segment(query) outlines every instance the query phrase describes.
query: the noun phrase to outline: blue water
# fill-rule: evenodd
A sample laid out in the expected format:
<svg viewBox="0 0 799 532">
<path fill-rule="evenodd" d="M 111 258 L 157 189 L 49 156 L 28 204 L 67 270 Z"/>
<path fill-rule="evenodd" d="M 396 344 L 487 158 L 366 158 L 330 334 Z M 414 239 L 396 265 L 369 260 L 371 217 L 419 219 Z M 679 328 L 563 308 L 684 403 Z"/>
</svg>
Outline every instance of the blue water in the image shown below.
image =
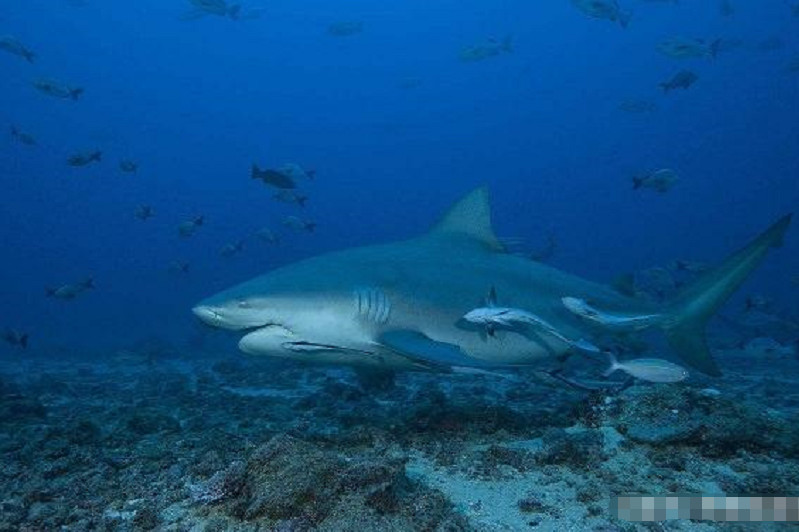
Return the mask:
<svg viewBox="0 0 799 532">
<path fill-rule="evenodd" d="M 245 8 L 264 7 L 260 19 L 236 21 L 214 16 L 192 21 L 180 20 L 191 6 L 180 0 L 102 1 L 5 0 L 0 9 L 0 34 L 12 34 L 38 54 L 35 64 L 0 52 L 0 238 L 3 244 L 0 265 L 0 326 L 31 332 L 32 349 L 104 350 L 156 335 L 182 345 L 197 329 L 189 308 L 203 297 L 275 267 L 325 251 L 413 236 L 426 230 L 449 204 L 476 185 L 490 185 L 497 233 L 540 247 L 551 232 L 560 243 L 551 264 L 598 281 L 680 258 L 715 262 L 799 204 L 799 76 L 786 68 L 799 49 L 799 23 L 783 1 L 736 0 L 734 17 L 720 18 L 716 2 L 683 1 L 680 5 L 627 1 L 635 13 L 629 28 L 586 17 L 567 1 L 408 1 L 398 2 L 273 0 Z M 737 296 L 762 292 L 795 312 L 799 241 L 794 232 Z M 294 161 L 317 171 L 317 180 L 302 185 L 311 198 L 305 212 L 272 200 L 272 191 L 248 176 L 252 161 L 268 167 Z M 742 46 L 711 59 L 674 60 L 656 51 L 657 42 L 674 35 L 744 40 Z M 319 223 L 315 235 L 285 233 L 280 247 L 269 247 L 251 236 L 264 225 L 281 232 L 280 220 L 288 214 L 306 215 Z M 682 179 L 669 194 L 631 190 L 632 173 L 664 167 L 675 169 Z M 514 52 L 471 64 L 459 60 L 461 48 L 512 35 Z M 36 78 L 51 78 L 86 88 L 79 102 L 60 100 L 39 93 L 30 85 Z M 78 281 L 93 275 L 98 289 L 69 303 L 45 298 L 45 288 Z M 663 95 L 657 85 L 684 67 L 699 73 L 699 81 L 688 90 Z M 76 151 L 103 150 L 103 163 L 75 170 L 65 160 Z M 628 98 L 653 101 L 658 110 L 640 116 L 619 111 L 618 104 Z M 361 20 L 364 32 L 347 38 L 327 34 L 330 23 Z M 178 239 L 177 225 L 201 213 L 207 222 L 191 239 Z M 22 146 L 6 133 L 13 123 L 37 138 L 37 147 Z M 246 237 L 246 251 L 232 259 L 219 256 L 220 247 Z M 778 35 L 786 46 L 770 52 L 756 51 L 757 43 Z M 144 223 L 133 216 L 140 204 L 152 204 L 157 215 Z M 170 274 L 167 266 L 176 259 L 191 263 L 188 276 Z M 125 157 L 138 161 L 137 175 L 120 173 L 117 162 Z M 418 78 L 417 88 L 399 88 L 406 78 Z"/>
</svg>

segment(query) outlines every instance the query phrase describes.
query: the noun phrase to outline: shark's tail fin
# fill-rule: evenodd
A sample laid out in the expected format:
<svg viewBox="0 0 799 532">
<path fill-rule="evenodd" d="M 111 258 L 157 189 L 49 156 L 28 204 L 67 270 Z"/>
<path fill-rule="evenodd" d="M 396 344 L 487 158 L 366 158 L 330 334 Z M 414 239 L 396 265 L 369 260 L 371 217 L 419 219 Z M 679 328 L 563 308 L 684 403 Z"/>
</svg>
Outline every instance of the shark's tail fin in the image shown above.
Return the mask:
<svg viewBox="0 0 799 532">
<path fill-rule="evenodd" d="M 668 318 L 663 321 L 662 325 L 670 345 L 684 361 L 704 373 L 717 376 L 720 372 L 710 353 L 705 336 L 705 327 L 710 318 L 744 281 L 748 276 L 763 260 L 771 247 L 780 247 L 791 220 L 791 214 L 778 221 L 742 249 L 728 257 L 719 267 L 701 277 L 672 300 L 667 307 Z"/>
</svg>

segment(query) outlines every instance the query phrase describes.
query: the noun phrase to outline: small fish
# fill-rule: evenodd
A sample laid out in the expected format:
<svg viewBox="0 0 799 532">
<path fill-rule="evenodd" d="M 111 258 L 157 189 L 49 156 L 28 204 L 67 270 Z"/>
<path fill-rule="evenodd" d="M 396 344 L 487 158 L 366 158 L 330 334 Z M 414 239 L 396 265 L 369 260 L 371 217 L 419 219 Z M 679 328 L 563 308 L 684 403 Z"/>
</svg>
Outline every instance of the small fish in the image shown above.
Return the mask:
<svg viewBox="0 0 799 532">
<path fill-rule="evenodd" d="M 35 138 L 31 135 L 22 131 L 16 126 L 12 125 L 11 128 L 11 133 L 12 137 L 20 143 L 27 146 L 35 146 L 37 143 Z"/>
<path fill-rule="evenodd" d="M 288 216 L 283 220 L 283 225 L 295 231 L 303 231 L 311 233 L 315 231 L 317 224 L 312 221 L 294 216 Z"/>
<path fill-rule="evenodd" d="M 251 168 L 251 178 L 262 180 L 265 184 L 282 189 L 292 189 L 296 188 L 296 184 L 291 177 L 276 170 L 268 169 L 261 169 L 254 163 Z"/>
<path fill-rule="evenodd" d="M 224 0 L 188 0 L 194 9 L 182 17 L 183 20 L 195 20 L 203 17 L 207 15 L 212 15 L 222 17 L 228 17 L 233 20 L 237 20 L 241 13 L 241 4 L 229 4 Z"/>
<path fill-rule="evenodd" d="M 204 216 L 198 216 L 193 219 L 186 221 L 182 223 L 178 226 L 178 232 L 181 237 L 186 238 L 193 236 L 199 227 L 203 226 L 204 222 Z"/>
<path fill-rule="evenodd" d="M 119 164 L 120 171 L 127 173 L 137 173 L 139 166 L 137 162 L 127 159 L 122 159 Z"/>
<path fill-rule="evenodd" d="M 477 62 L 504 54 L 513 52 L 512 36 L 507 36 L 501 40 L 490 38 L 481 43 L 467 47 L 462 49 L 459 55 L 461 61 L 468 62 Z"/>
<path fill-rule="evenodd" d="M 719 50 L 720 38 L 709 43 L 701 39 L 694 39 L 678 36 L 663 41 L 658 44 L 657 49 L 663 54 L 676 59 L 695 58 L 707 57 L 711 58 L 715 58 Z"/>
<path fill-rule="evenodd" d="M 415 89 L 420 86 L 422 82 L 420 78 L 416 77 L 407 77 L 400 80 L 397 84 L 398 88 L 405 90 Z"/>
<path fill-rule="evenodd" d="M 276 169 L 276 171 L 292 179 L 309 180 L 313 180 L 316 176 L 316 170 L 304 169 L 301 165 L 294 163 L 286 163 Z"/>
<path fill-rule="evenodd" d="M 616 371 L 620 370 L 638 379 L 654 383 L 673 383 L 680 382 L 686 379 L 689 375 L 688 371 L 684 368 L 678 365 L 662 359 L 637 359 L 621 362 L 618 361 L 613 353 L 608 353 L 610 361 L 610 368 L 604 372 L 603 376 L 607 377 Z"/>
<path fill-rule="evenodd" d="M 735 13 L 735 9 L 730 0 L 720 0 L 719 7 L 719 14 L 723 17 L 732 17 Z"/>
<path fill-rule="evenodd" d="M 677 259 L 672 262 L 671 267 L 676 271 L 684 272 L 697 275 L 704 273 L 712 269 L 710 265 L 700 262 Z"/>
<path fill-rule="evenodd" d="M 278 235 L 268 228 L 263 228 L 257 232 L 256 235 L 262 241 L 272 245 L 279 245 L 280 239 Z"/>
<path fill-rule="evenodd" d="M 676 89 L 688 89 L 699 79 L 697 74 L 689 70 L 682 70 L 669 79 L 659 84 L 663 91 L 667 93 Z"/>
<path fill-rule="evenodd" d="M 102 151 L 92 151 L 94 152 L 77 153 L 70 156 L 67 160 L 67 164 L 74 167 L 83 167 L 102 160 Z"/>
<path fill-rule="evenodd" d="M 755 310 L 761 311 L 765 311 L 769 309 L 773 304 L 773 300 L 764 296 L 760 295 L 751 295 L 746 298 L 745 303 L 745 311 L 748 312 Z"/>
<path fill-rule="evenodd" d="M 45 79 L 40 79 L 33 82 L 33 87 L 45 94 L 58 98 L 76 101 L 81 97 L 84 92 L 84 88 L 70 86 L 53 80 Z"/>
<path fill-rule="evenodd" d="M 188 274 L 190 269 L 189 263 L 179 260 L 177 260 L 170 263 L 168 268 L 171 273 L 184 274 Z"/>
<path fill-rule="evenodd" d="M 220 250 L 220 254 L 224 257 L 230 258 L 240 253 L 244 250 L 244 241 L 240 240 L 226 245 Z"/>
<path fill-rule="evenodd" d="M 679 180 L 676 172 L 670 169 L 662 169 L 647 173 L 641 175 L 637 175 L 632 178 L 634 191 L 644 188 L 650 188 L 662 194 L 669 192 Z"/>
<path fill-rule="evenodd" d="M 145 221 L 150 218 L 154 216 L 155 212 L 151 205 L 142 205 L 136 208 L 135 214 L 136 218 L 141 219 L 139 220 Z"/>
<path fill-rule="evenodd" d="M 784 345 L 772 338 L 768 337 L 759 337 L 753 339 L 746 343 L 743 349 L 747 354 L 756 357 L 768 356 L 776 358 L 792 358 L 796 356 L 797 352 L 796 347 L 792 345 Z"/>
<path fill-rule="evenodd" d="M 16 38 L 11 36 L 0 37 L 0 49 L 14 55 L 21 57 L 30 63 L 34 62 L 36 55 Z"/>
<path fill-rule="evenodd" d="M 29 341 L 29 334 L 13 330 L 7 330 L 2 334 L 2 339 L 7 343 L 14 347 L 18 347 L 24 350 L 27 349 Z"/>
<path fill-rule="evenodd" d="M 294 204 L 298 205 L 300 207 L 305 207 L 308 197 L 300 194 L 292 190 L 286 189 L 281 189 L 273 195 L 273 198 L 278 201 L 285 203 Z"/>
<path fill-rule="evenodd" d="M 522 326 L 530 326 L 540 333 L 551 336 L 573 348 L 593 352 L 600 352 L 600 350 L 592 344 L 584 340 L 572 340 L 566 337 L 553 326 L 538 316 L 522 309 L 496 306 L 496 290 L 492 287 L 489 295 L 485 301 L 485 305 L 467 312 L 462 318 L 468 322 L 482 326 L 490 337 L 495 336 L 496 328 L 508 328 L 512 329 Z"/>
<path fill-rule="evenodd" d="M 93 278 L 89 278 L 84 281 L 76 284 L 69 284 L 56 288 L 46 288 L 46 296 L 67 301 L 73 300 L 78 296 L 89 290 L 95 289 L 95 286 Z"/>
<path fill-rule="evenodd" d="M 656 111 L 657 105 L 652 102 L 644 100 L 623 100 L 618 106 L 619 110 L 632 114 L 641 114 L 650 113 Z"/>
<path fill-rule="evenodd" d="M 547 237 L 547 241 L 546 245 L 537 250 L 534 251 L 529 254 L 529 258 L 538 262 L 545 262 L 551 259 L 556 253 L 558 246 L 558 242 L 555 236 L 550 233 Z"/>
<path fill-rule="evenodd" d="M 572 4 L 579 10 L 589 17 L 617 22 L 624 28 L 628 27 L 630 21 L 632 16 L 631 12 L 623 10 L 621 8 L 616 0 L 571 0 Z"/>
<path fill-rule="evenodd" d="M 346 37 L 360 34 L 363 30 L 363 23 L 359 21 L 343 21 L 328 25 L 327 33 L 332 36 L 341 37 Z"/>
<path fill-rule="evenodd" d="M 760 52 L 772 52 L 784 49 L 786 45 L 785 41 L 779 36 L 775 36 L 763 40 L 756 45 L 756 50 Z"/>
<path fill-rule="evenodd" d="M 601 311 L 597 309 L 584 300 L 576 297 L 563 297 L 561 300 L 563 305 L 571 312 L 577 316 L 600 325 L 604 327 L 621 330 L 643 330 L 655 324 L 659 323 L 663 320 L 663 316 L 659 314 L 633 315 L 624 315 Z"/>
</svg>

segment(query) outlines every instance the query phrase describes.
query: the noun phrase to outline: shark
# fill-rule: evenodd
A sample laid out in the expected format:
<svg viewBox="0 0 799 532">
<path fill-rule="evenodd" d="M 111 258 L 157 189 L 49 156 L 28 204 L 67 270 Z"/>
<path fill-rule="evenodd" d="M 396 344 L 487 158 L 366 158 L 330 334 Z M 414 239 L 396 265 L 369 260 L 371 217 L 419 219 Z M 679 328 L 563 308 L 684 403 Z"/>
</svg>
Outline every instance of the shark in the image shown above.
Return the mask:
<svg viewBox="0 0 799 532">
<path fill-rule="evenodd" d="M 786 215 L 666 303 L 655 303 L 624 295 L 616 290 L 507 251 L 493 230 L 488 189 L 482 186 L 460 199 L 427 233 L 407 240 L 348 249 L 312 257 L 277 269 L 211 296 L 194 307 L 192 312 L 208 326 L 240 332 L 239 349 L 248 354 L 292 359 L 312 363 L 346 365 L 373 369 L 446 372 L 543 365 L 567 359 L 575 348 L 569 338 L 598 338 L 653 329 L 663 333 L 675 354 L 689 366 L 714 377 L 721 374 L 705 340 L 706 323 L 761 263 L 771 248 L 780 246 L 792 220 Z M 501 306 L 526 310 L 547 323 L 560 334 L 543 334 L 535 328 L 501 329 L 487 336 L 479 325 L 462 319 L 483 297 L 490 287 L 502 296 Z"/>
</svg>

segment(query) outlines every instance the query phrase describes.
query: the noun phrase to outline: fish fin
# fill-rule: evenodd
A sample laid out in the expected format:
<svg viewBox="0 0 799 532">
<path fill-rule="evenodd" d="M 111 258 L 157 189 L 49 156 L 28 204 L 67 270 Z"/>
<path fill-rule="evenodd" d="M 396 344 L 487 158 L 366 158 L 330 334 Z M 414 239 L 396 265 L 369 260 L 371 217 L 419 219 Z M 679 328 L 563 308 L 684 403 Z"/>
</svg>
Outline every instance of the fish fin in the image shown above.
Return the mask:
<svg viewBox="0 0 799 532">
<path fill-rule="evenodd" d="M 612 374 L 619 369 L 619 364 L 617 359 L 615 355 L 612 351 L 607 351 L 608 356 L 610 365 L 608 369 L 602 373 L 603 377 L 608 377 Z"/>
<path fill-rule="evenodd" d="M 722 38 L 717 38 L 719 39 L 716 39 L 710 44 L 709 49 L 710 54 L 711 58 L 715 59 L 717 56 L 720 49 L 722 42 Z"/>
<path fill-rule="evenodd" d="M 487 365 L 478 360 L 467 356 L 457 345 L 436 341 L 419 332 L 410 330 L 398 330 L 385 333 L 379 337 L 379 342 L 389 348 L 408 358 L 438 365 L 468 367 L 479 367 Z"/>
<path fill-rule="evenodd" d="M 486 334 L 491 338 L 495 337 L 496 330 L 493 324 L 486 324 L 485 329 Z"/>
<path fill-rule="evenodd" d="M 470 237 L 495 251 L 503 251 L 504 247 L 495 235 L 491 221 L 491 210 L 489 200 L 489 195 L 487 187 L 481 187 L 471 192 L 453 205 L 440 222 L 435 225 L 429 234 L 437 236 L 464 235 Z"/>
<path fill-rule="evenodd" d="M 699 278 L 673 299 L 667 306 L 668 318 L 661 324 L 670 345 L 687 364 L 709 375 L 717 376 L 721 373 L 711 355 L 705 336 L 705 326 L 711 317 L 761 263 L 771 248 L 780 246 L 791 221 L 791 215 L 787 215 L 778 221 L 743 248 L 726 259 L 719 267 Z"/>
<path fill-rule="evenodd" d="M 496 290 L 494 286 L 491 286 L 489 293 L 485 301 L 485 304 L 490 307 L 495 307 L 497 304 L 497 299 Z"/>
<path fill-rule="evenodd" d="M 633 14 L 632 11 L 619 11 L 618 18 L 620 24 L 623 28 L 627 28 L 631 19 Z"/>
</svg>

